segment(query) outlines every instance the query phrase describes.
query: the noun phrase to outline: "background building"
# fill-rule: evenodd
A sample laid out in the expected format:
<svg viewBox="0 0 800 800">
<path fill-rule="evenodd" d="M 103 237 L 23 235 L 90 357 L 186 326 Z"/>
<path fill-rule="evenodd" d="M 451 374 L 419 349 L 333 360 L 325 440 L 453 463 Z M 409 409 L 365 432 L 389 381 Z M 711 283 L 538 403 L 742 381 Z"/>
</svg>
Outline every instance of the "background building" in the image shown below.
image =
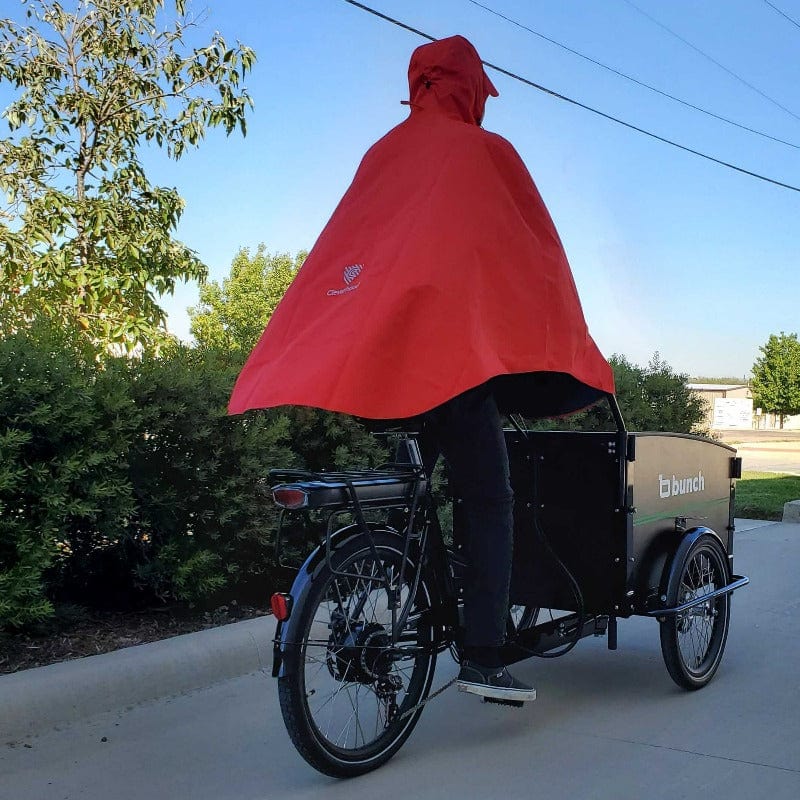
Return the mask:
<svg viewBox="0 0 800 800">
<path fill-rule="evenodd" d="M 703 426 L 713 430 L 748 429 L 776 430 L 781 427 L 777 415 L 764 412 L 753 404 L 752 392 L 747 384 L 688 383 L 688 388 L 697 394 L 704 402 L 706 417 Z M 785 417 L 783 429 L 796 430 L 800 429 L 800 415 Z"/>
</svg>

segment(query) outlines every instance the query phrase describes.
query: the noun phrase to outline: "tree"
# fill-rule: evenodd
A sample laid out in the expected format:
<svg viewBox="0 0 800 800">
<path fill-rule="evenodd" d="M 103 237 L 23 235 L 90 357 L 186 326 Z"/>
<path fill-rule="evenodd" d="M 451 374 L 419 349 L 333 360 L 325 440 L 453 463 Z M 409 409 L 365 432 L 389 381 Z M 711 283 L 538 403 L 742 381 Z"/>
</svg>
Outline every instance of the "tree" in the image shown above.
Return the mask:
<svg viewBox="0 0 800 800">
<path fill-rule="evenodd" d="M 635 365 L 624 356 L 615 353 L 609 360 L 614 373 L 617 399 L 627 428 L 634 431 L 694 432 L 705 417 L 702 400 L 687 387 L 688 375 L 674 372 L 668 363 L 656 352 L 646 367 Z M 540 423 L 537 427 L 591 431 L 614 430 L 614 422 L 604 402 L 600 403 L 585 411 L 565 418 Z"/>
<path fill-rule="evenodd" d="M 620 404 L 628 426 L 633 430 L 644 430 L 688 433 L 694 431 L 705 416 L 703 401 L 687 387 L 688 375 L 674 371 L 657 351 L 645 368 L 633 365 L 622 356 L 615 356 L 611 359 Z"/>
<path fill-rule="evenodd" d="M 218 32 L 206 46 L 190 49 L 183 42 L 197 22 L 186 14 L 187 0 L 173 0 L 177 17 L 167 20 L 169 0 L 22 0 L 30 26 L 0 18 L 0 80 L 18 89 L 18 95 L 4 113 L 12 135 L 0 142 L 0 189 L 10 199 L 0 210 L 0 333 L 13 331 L 40 314 L 67 322 L 101 345 L 151 343 L 164 336 L 164 315 L 157 296 L 172 292 L 178 280 L 203 279 L 207 270 L 194 252 L 173 237 L 185 203 L 176 190 L 152 185 L 140 161 L 140 146 L 156 145 L 178 160 L 189 146 L 198 146 L 208 128 L 222 126 L 228 135 L 238 127 L 245 133 L 245 115 L 252 102 L 241 82 L 256 58 L 252 50 L 241 44 L 230 49 Z"/>
<path fill-rule="evenodd" d="M 781 332 L 779 336 L 772 334 L 766 344 L 759 348 L 762 355 L 756 359 L 752 369 L 753 377 L 751 385 L 755 403 L 766 411 L 778 415 L 781 430 L 786 416 L 800 413 L 800 344 L 797 333 L 787 334 Z"/>
<path fill-rule="evenodd" d="M 258 340 L 274 310 L 306 257 L 306 252 L 300 252 L 293 258 L 288 254 L 269 254 L 262 243 L 252 258 L 248 249 L 241 249 L 232 262 L 230 276 L 219 283 L 213 281 L 200 287 L 200 305 L 189 310 L 191 321 L 191 331 L 199 345 L 249 353 Z"/>
</svg>

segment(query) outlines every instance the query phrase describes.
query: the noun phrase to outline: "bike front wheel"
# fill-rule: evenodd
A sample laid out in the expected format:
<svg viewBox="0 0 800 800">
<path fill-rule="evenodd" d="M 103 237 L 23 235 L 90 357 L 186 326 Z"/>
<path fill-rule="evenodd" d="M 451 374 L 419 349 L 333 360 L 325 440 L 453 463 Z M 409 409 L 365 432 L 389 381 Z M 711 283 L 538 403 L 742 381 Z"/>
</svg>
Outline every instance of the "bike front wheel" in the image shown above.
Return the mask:
<svg viewBox="0 0 800 800">
<path fill-rule="evenodd" d="M 298 669 L 279 679 L 279 698 L 284 721 L 294 745 L 307 762 L 324 774 L 336 777 L 353 777 L 379 767 L 395 754 L 414 728 L 423 709 L 416 707 L 426 697 L 433 679 L 436 657 L 431 611 L 431 595 L 424 578 L 420 580 L 407 621 L 395 646 L 391 643 L 392 617 L 387 584 L 397 599 L 396 614 L 408 600 L 416 567 L 408 560 L 401 581 L 402 541 L 398 536 L 378 531 L 373 535 L 374 551 L 365 537 L 358 537 L 333 553 L 330 564 L 322 566 L 302 606 L 292 610 L 298 615 Z"/>
<path fill-rule="evenodd" d="M 727 638 L 730 616 L 730 594 L 724 594 L 666 618 L 660 625 L 661 648 L 666 667 L 671 677 L 679 686 L 691 690 L 702 688 L 712 679 L 721 661 Z M 721 588 L 729 581 L 726 555 L 718 541 L 708 534 L 697 540 L 689 550 L 683 562 L 671 577 L 667 592 L 667 603 L 676 606 L 687 603 Z"/>
</svg>

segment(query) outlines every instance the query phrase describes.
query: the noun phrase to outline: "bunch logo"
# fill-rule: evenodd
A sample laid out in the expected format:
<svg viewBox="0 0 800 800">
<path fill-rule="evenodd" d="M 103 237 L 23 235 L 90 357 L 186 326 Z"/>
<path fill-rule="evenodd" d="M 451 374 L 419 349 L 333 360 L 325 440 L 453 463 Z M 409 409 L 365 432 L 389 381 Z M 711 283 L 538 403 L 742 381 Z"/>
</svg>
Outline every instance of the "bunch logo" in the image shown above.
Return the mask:
<svg viewBox="0 0 800 800">
<path fill-rule="evenodd" d="M 343 271 L 343 280 L 345 285 L 341 288 L 328 290 L 327 295 L 332 296 L 341 295 L 356 290 L 360 285 L 360 281 L 355 282 L 362 272 L 363 268 L 363 264 L 353 264 L 345 267 Z"/>
<path fill-rule="evenodd" d="M 659 474 L 659 492 L 660 498 L 665 499 L 670 497 L 704 491 L 704 477 L 701 470 L 697 475 L 680 478 L 674 475 L 665 477 L 663 474 Z"/>
</svg>

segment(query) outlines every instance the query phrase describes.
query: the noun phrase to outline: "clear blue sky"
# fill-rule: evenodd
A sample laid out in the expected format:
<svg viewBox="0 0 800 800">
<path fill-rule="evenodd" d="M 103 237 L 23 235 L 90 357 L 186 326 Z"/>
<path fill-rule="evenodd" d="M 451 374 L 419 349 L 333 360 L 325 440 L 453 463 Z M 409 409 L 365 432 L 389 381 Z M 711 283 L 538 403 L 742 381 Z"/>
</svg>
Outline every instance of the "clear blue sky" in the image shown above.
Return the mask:
<svg viewBox="0 0 800 800">
<path fill-rule="evenodd" d="M 510 139 L 526 162 L 552 214 L 568 253 L 591 332 L 605 354 L 620 353 L 643 365 L 656 350 L 676 369 L 690 374 L 745 376 L 770 333 L 800 331 L 800 194 L 749 178 L 655 141 L 492 72 L 501 97 L 489 100 L 484 126 Z M 202 26 L 253 46 L 260 60 L 246 83 L 255 101 L 247 138 L 212 133 L 200 148 L 177 163 L 147 155 L 152 180 L 177 187 L 188 203 L 178 234 L 208 264 L 212 279 L 222 280 L 240 246 L 292 252 L 310 248 L 351 179 L 363 152 L 382 134 L 406 117 L 408 55 L 423 40 L 337 0 L 202 0 L 194 8 L 209 10 Z M 800 145 L 800 30 L 761 0 L 634 0 L 638 6 L 791 111 L 783 110 L 650 21 L 624 0 L 482 0 L 485 4 L 574 49 L 695 104 Z M 366 3 L 438 37 L 459 33 L 471 39 L 484 59 L 634 124 L 746 168 L 800 187 L 800 150 L 738 130 L 629 83 L 481 10 L 466 0 L 375 0 Z M 171 330 L 188 339 L 187 307 L 197 301 L 197 287 L 190 284 L 165 301 Z M 800 23 L 800 0 L 773 0 L 775 4 Z"/>
</svg>

